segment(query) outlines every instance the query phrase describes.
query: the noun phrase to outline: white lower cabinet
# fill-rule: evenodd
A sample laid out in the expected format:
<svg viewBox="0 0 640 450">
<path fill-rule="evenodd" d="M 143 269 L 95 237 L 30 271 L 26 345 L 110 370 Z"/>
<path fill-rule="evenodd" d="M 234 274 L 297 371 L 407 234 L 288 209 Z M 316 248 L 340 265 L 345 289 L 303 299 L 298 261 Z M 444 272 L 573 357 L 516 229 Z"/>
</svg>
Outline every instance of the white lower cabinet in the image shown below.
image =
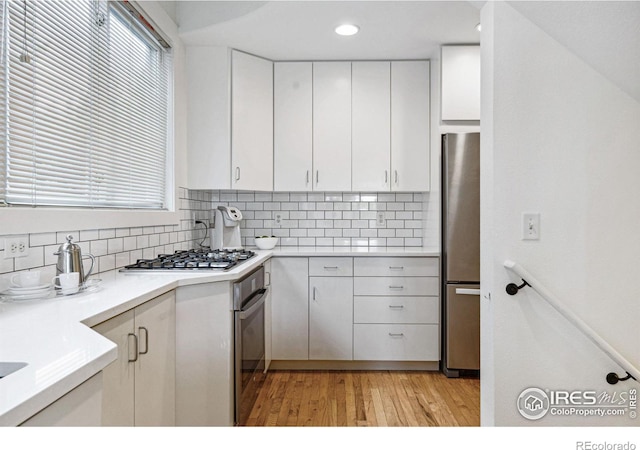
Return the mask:
<svg viewBox="0 0 640 450">
<path fill-rule="evenodd" d="M 353 277 L 310 277 L 309 282 L 309 360 L 352 360 L 353 306 Z"/>
<path fill-rule="evenodd" d="M 440 310 L 438 257 L 313 257 L 309 258 L 277 257 L 272 260 L 272 356 L 273 360 L 360 361 L 380 361 L 437 362 L 440 358 Z"/>
<path fill-rule="evenodd" d="M 162 295 L 120 315 L 95 326 L 94 330 L 116 343 L 118 347 L 118 359 L 103 370 L 103 379 L 102 426 L 175 426 L 175 372 L 176 362 L 175 339 L 175 295 L 173 291 Z"/>
<path fill-rule="evenodd" d="M 419 361 L 439 361 L 439 325 L 393 324 L 354 324 L 354 360 Z"/>
<path fill-rule="evenodd" d="M 276 360 L 307 360 L 309 356 L 309 303 L 308 299 L 309 273 L 309 258 L 290 257 L 292 258 L 272 258 L 271 273 L 271 308 L 272 312 L 271 323 L 272 330 L 271 339 L 271 359 Z"/>
<path fill-rule="evenodd" d="M 86 426 L 95 427 L 100 426 L 102 413 L 101 409 L 103 393 L 102 388 L 102 372 L 99 372 L 30 418 L 20 424 L 20 426 L 37 427 L 51 426 L 74 427 Z"/>
<path fill-rule="evenodd" d="M 373 361 L 440 361 L 440 314 L 438 258 L 396 258 L 354 258 L 354 360 Z"/>
<path fill-rule="evenodd" d="M 176 426 L 232 426 L 234 421 L 234 338 L 233 334 L 234 320 L 230 282 L 219 282 L 177 287 L 176 297 Z"/>
</svg>

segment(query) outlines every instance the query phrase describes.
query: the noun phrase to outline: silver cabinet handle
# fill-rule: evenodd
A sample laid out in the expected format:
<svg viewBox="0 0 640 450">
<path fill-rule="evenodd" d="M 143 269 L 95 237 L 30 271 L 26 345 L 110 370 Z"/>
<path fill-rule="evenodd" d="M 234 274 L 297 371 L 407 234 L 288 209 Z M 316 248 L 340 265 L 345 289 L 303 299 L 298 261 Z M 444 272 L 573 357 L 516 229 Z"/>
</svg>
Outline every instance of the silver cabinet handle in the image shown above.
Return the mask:
<svg viewBox="0 0 640 450">
<path fill-rule="evenodd" d="M 481 295 L 480 289 L 470 289 L 460 288 L 456 288 L 454 293 L 461 295 Z"/>
<path fill-rule="evenodd" d="M 319 170 L 316 170 L 316 186 L 318 185 L 319 181 Z"/>
<path fill-rule="evenodd" d="M 387 184 L 388 182 L 388 172 L 389 171 L 385 170 L 385 179 L 384 183 Z"/>
<path fill-rule="evenodd" d="M 265 286 L 267 286 L 267 287 L 271 285 L 271 276 L 270 272 L 265 272 Z"/>
<path fill-rule="evenodd" d="M 306 172 L 306 184 L 309 184 L 309 180 L 310 172 L 308 169 Z"/>
<path fill-rule="evenodd" d="M 402 333 L 389 333 L 391 332 L 388 333 L 390 337 L 402 337 L 405 335 Z"/>
<path fill-rule="evenodd" d="M 395 180 L 395 184 L 398 185 L 398 172 L 396 169 L 394 172 Z"/>
<path fill-rule="evenodd" d="M 313 287 L 313 292 L 312 297 L 313 301 L 316 301 L 316 291 L 317 291 L 316 287 Z"/>
<path fill-rule="evenodd" d="M 140 335 L 141 335 L 143 330 L 145 333 L 145 349 L 144 351 L 140 351 L 139 354 L 142 355 L 147 354 L 149 349 L 148 340 L 148 329 L 147 329 L 144 327 L 139 327 L 138 330 Z"/>
<path fill-rule="evenodd" d="M 239 181 L 240 177 L 240 168 L 238 165 L 236 168 L 236 176 L 235 181 Z"/>
<path fill-rule="evenodd" d="M 327 270 L 337 270 L 338 268 L 338 266 L 324 266 L 324 269 Z"/>
<path fill-rule="evenodd" d="M 389 269 L 392 270 L 402 270 L 405 268 L 402 266 L 389 266 Z"/>
<path fill-rule="evenodd" d="M 403 286 L 389 286 L 389 289 L 402 289 L 405 287 Z"/>
<path fill-rule="evenodd" d="M 389 308 L 392 309 L 402 309 L 405 307 L 402 305 L 389 305 Z"/>
<path fill-rule="evenodd" d="M 128 333 L 128 339 L 130 342 L 129 338 L 133 336 L 135 347 L 135 351 L 134 353 L 136 358 L 132 359 L 128 356 L 128 362 L 136 362 L 138 359 L 138 336 L 133 333 Z M 131 352 L 128 348 L 128 352 L 130 356 Z"/>
</svg>

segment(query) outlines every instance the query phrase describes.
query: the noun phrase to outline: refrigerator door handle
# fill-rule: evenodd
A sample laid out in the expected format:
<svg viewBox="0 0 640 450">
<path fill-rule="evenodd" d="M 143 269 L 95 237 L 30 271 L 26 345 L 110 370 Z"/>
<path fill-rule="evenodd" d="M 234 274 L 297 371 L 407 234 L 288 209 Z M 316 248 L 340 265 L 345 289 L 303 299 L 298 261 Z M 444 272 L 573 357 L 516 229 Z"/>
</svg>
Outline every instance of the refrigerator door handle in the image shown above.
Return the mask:
<svg viewBox="0 0 640 450">
<path fill-rule="evenodd" d="M 481 293 L 480 289 L 457 288 L 456 288 L 455 291 L 456 294 L 465 295 L 476 295 L 480 296 L 482 294 Z"/>
</svg>

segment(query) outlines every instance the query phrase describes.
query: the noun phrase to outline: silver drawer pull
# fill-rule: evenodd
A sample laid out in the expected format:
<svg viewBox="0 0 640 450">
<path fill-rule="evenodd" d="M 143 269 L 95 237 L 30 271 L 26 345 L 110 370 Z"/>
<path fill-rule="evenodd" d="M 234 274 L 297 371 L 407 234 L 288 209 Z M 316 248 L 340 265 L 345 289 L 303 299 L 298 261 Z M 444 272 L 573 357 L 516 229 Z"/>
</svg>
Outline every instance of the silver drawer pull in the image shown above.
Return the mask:
<svg viewBox="0 0 640 450">
<path fill-rule="evenodd" d="M 405 307 L 402 305 L 389 305 L 389 308 L 392 309 L 402 309 Z"/>
<path fill-rule="evenodd" d="M 402 337 L 405 335 L 402 333 L 389 333 L 391 332 L 388 333 L 390 337 Z"/>
<path fill-rule="evenodd" d="M 338 266 L 324 266 L 324 269 L 327 270 L 337 270 L 338 268 Z"/>
<path fill-rule="evenodd" d="M 402 266 L 389 266 L 389 269 L 392 270 L 402 270 L 405 268 Z"/>
<path fill-rule="evenodd" d="M 139 350 L 138 343 L 138 336 L 133 333 L 128 333 L 128 339 L 132 337 L 134 341 L 135 346 L 135 350 L 134 352 L 135 356 L 132 360 L 130 356 L 129 356 L 128 358 L 128 362 L 136 362 L 138 359 Z M 128 351 L 130 355 L 131 353 L 130 348 Z"/>
<path fill-rule="evenodd" d="M 404 286 L 389 286 L 389 289 L 398 289 L 400 290 L 404 288 Z"/>
</svg>

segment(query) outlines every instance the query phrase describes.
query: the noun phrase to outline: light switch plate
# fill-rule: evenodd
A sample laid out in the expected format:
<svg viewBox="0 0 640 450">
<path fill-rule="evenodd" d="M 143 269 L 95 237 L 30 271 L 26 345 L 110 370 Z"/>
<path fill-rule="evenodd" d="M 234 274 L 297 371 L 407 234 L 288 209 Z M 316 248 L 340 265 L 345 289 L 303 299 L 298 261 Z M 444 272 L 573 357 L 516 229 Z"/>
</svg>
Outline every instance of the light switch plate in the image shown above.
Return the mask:
<svg viewBox="0 0 640 450">
<path fill-rule="evenodd" d="M 522 213 L 522 240 L 540 240 L 540 213 Z"/>
</svg>

